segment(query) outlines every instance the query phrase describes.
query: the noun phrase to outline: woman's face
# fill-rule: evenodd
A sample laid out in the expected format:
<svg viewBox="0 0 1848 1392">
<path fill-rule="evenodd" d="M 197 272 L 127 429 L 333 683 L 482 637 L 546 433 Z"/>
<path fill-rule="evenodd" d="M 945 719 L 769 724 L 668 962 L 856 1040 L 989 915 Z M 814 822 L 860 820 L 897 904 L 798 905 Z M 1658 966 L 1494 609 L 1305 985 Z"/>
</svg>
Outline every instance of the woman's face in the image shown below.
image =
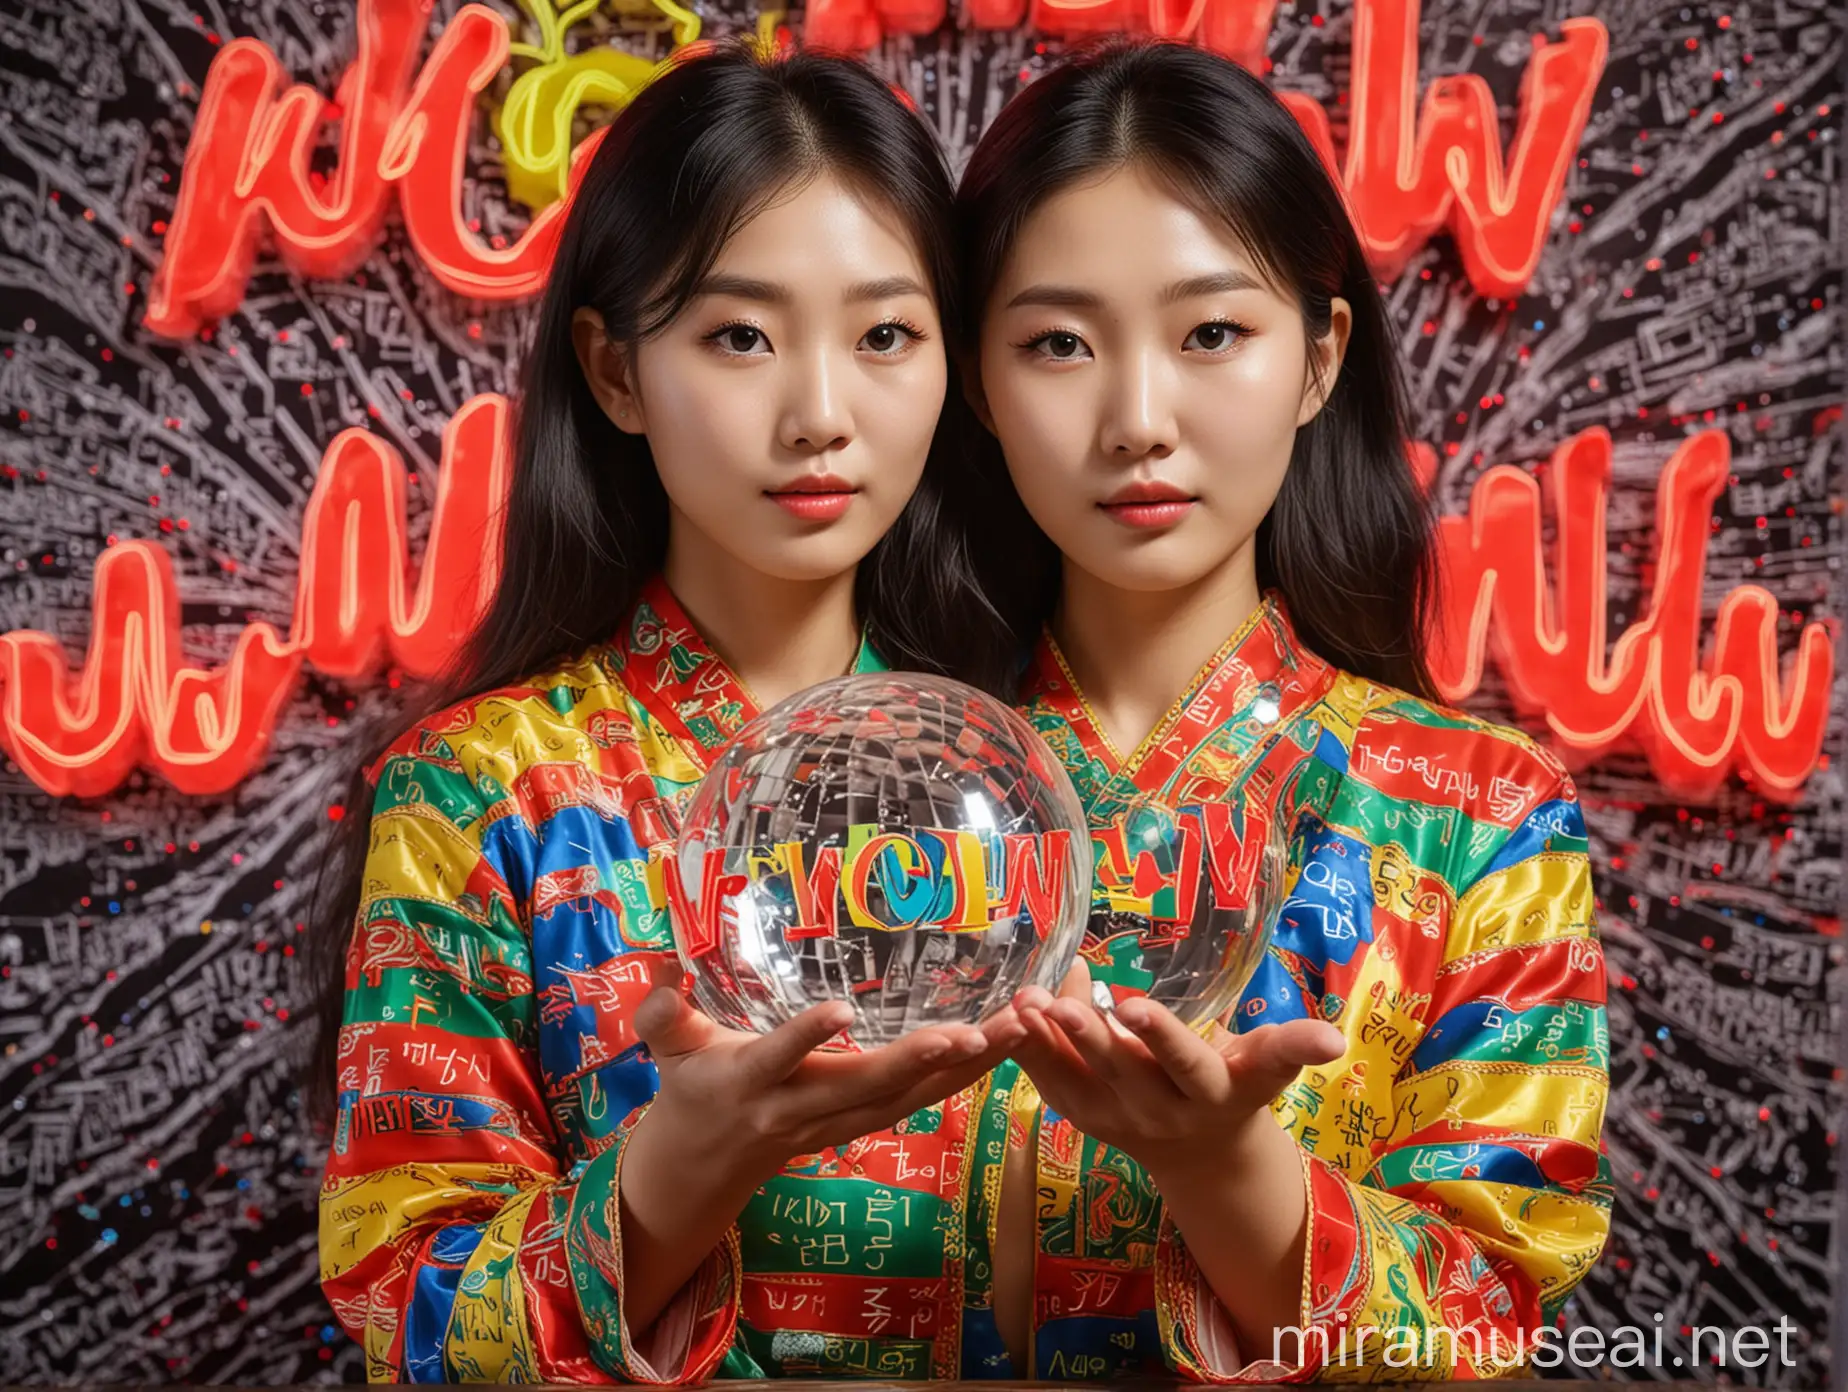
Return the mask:
<svg viewBox="0 0 1848 1392">
<path fill-rule="evenodd" d="M 645 435 L 670 504 L 673 548 L 726 553 L 758 573 L 786 580 L 824 579 L 852 569 L 895 522 L 919 482 L 944 401 L 947 373 L 943 335 L 925 266 L 910 238 L 893 217 L 825 174 L 779 196 L 728 240 L 693 300 L 663 331 L 629 354 L 611 349 L 595 311 L 577 311 L 578 354 L 600 403 L 619 429 Z"/>
<path fill-rule="evenodd" d="M 979 349 L 984 416 L 1000 440 L 1011 476 L 1027 508 L 1068 560 L 1107 585 L 1137 592 L 1189 587 L 1231 564 L 1255 565 L 1253 539 L 1281 486 L 1297 430 L 1321 407 L 1301 311 L 1294 296 L 1270 287 L 1238 240 L 1133 166 L 1048 198 L 1024 224 L 985 310 Z M 1348 306 L 1337 299 L 1331 333 L 1315 345 L 1331 386 L 1349 323 Z"/>
</svg>

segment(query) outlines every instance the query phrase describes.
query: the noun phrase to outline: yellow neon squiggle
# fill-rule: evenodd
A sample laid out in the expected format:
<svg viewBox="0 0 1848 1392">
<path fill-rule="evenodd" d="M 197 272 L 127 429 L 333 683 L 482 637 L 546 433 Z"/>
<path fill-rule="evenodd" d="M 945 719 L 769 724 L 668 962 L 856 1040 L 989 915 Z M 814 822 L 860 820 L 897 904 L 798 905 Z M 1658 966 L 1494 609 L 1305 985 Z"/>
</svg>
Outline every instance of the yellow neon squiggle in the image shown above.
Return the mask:
<svg viewBox="0 0 1848 1392">
<path fill-rule="evenodd" d="M 493 118 L 502 149 L 508 194 L 537 213 L 567 194 L 575 116 L 582 105 L 618 110 L 666 65 L 601 44 L 572 55 L 565 52 L 565 32 L 598 10 L 604 0 L 577 0 L 560 14 L 549 0 L 520 0 L 538 32 L 540 44 L 510 44 L 509 54 L 538 64 L 513 81 L 502 107 Z M 699 16 L 672 0 L 648 0 L 649 12 L 669 21 L 677 50 L 697 40 L 700 28 Z"/>
</svg>

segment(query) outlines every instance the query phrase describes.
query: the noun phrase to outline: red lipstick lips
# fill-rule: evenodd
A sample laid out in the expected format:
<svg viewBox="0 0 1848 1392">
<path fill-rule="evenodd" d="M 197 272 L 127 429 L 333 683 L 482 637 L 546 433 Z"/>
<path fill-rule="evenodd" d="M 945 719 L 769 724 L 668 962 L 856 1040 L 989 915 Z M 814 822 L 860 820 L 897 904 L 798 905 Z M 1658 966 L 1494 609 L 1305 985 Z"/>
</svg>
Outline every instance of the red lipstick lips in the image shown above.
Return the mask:
<svg viewBox="0 0 1848 1392">
<path fill-rule="evenodd" d="M 836 520 L 848 510 L 858 489 L 846 480 L 831 474 L 805 475 L 780 489 L 766 491 L 766 496 L 789 513 L 803 520 L 823 522 Z"/>
<path fill-rule="evenodd" d="M 1137 529 L 1158 529 L 1175 525 L 1187 515 L 1198 501 L 1195 497 L 1175 485 L 1156 480 L 1130 482 L 1117 490 L 1099 506 L 1114 522 Z"/>
</svg>

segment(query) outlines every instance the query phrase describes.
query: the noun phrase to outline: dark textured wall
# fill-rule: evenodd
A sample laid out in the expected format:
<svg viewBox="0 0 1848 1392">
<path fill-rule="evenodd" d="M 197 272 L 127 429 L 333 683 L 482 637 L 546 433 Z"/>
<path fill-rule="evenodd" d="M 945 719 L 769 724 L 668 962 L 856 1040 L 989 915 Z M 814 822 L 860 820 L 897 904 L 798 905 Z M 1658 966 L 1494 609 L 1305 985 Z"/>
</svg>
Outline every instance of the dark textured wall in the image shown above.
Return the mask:
<svg viewBox="0 0 1848 1392">
<path fill-rule="evenodd" d="M 313 1207 L 320 1155 L 299 1110 L 302 916 L 341 757 L 393 719 L 394 691 L 348 688 L 309 671 L 284 710 L 267 762 L 227 795 L 191 798 L 140 772 L 106 797 L 52 799 L 9 764 L 0 773 L 0 1344 L 10 1379 L 281 1381 L 360 1374 L 317 1289 Z M 163 343 L 140 326 L 202 84 L 220 40 L 260 37 L 293 75 L 330 93 L 354 46 L 351 0 L 272 0 L 206 7 L 155 0 L 6 0 L 0 27 L 0 628 L 55 632 L 77 662 L 89 635 L 92 568 L 107 539 L 153 538 L 169 550 L 179 579 L 188 660 L 221 663 L 248 617 L 288 625 L 303 508 L 324 448 L 341 427 L 370 424 L 415 468 L 413 534 L 425 523 L 443 421 L 475 392 L 507 389 L 525 310 L 464 303 L 439 287 L 396 231 L 353 279 L 307 282 L 264 260 L 243 303 L 207 340 Z M 1839 616 L 1840 14 L 1819 0 L 1743 0 L 1729 9 L 1648 1 L 1432 0 L 1422 23 L 1422 77 L 1473 70 L 1494 85 L 1508 138 L 1531 34 L 1591 12 L 1610 27 L 1611 56 L 1539 270 L 1517 303 L 1474 294 L 1445 235 L 1421 250 L 1389 289 L 1419 395 L 1419 438 L 1438 449 L 1441 498 L 1454 512 L 1484 464 L 1536 465 L 1575 430 L 1603 424 L 1616 438 L 1609 566 L 1613 634 L 1637 616 L 1649 579 L 1654 481 L 1680 438 L 1701 427 L 1730 433 L 1734 475 L 1715 508 L 1704 599 L 1709 620 L 1728 587 L 1750 578 L 1778 595 L 1786 654 L 1802 620 Z M 1614 1238 L 1569 1315 L 1595 1325 L 1797 1323 L 1799 1365 L 1733 1375 L 1786 1386 L 1824 1383 L 1834 1244 L 1842 792 L 1839 737 L 1791 808 L 1762 804 L 1736 782 L 1699 806 L 1659 789 L 1640 755 L 1615 753 L 1581 774 L 1613 973 L 1610 1153 L 1620 1193 Z M 873 60 L 915 96 L 959 158 L 1023 75 L 1057 54 L 1031 33 L 967 34 L 886 41 Z M 1276 83 L 1341 108 L 1352 26 L 1349 0 L 1303 0 L 1280 8 L 1269 48 Z M 472 169 L 489 226 L 511 226 L 484 132 Z M 701 7 L 709 36 L 748 24 L 745 14 Z M 1509 715 L 1494 671 L 1472 704 Z"/>
</svg>

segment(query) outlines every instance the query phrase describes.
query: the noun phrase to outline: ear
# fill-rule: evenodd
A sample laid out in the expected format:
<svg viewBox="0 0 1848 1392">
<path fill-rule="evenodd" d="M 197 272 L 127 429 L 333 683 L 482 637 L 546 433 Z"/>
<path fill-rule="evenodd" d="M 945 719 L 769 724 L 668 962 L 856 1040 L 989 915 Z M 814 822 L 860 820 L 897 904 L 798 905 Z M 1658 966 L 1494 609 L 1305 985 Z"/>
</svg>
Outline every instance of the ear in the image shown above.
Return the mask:
<svg viewBox="0 0 1848 1392">
<path fill-rule="evenodd" d="M 1322 410 L 1333 391 L 1341 369 L 1351 332 L 1353 319 L 1351 306 L 1343 297 L 1333 297 L 1330 302 L 1330 323 L 1327 332 L 1308 346 L 1315 370 L 1306 382 L 1297 422 L 1299 428 L 1308 423 Z"/>
<path fill-rule="evenodd" d="M 971 358 L 962 360 L 959 364 L 960 378 L 965 399 L 971 410 L 986 430 L 993 436 L 996 432 L 980 373 L 979 360 Z"/>
<path fill-rule="evenodd" d="M 631 354 L 608 338 L 601 313 L 587 307 L 580 307 L 573 313 L 572 334 L 576 355 L 588 386 L 601 408 L 619 430 L 632 434 L 644 434 L 646 429 L 641 400 L 634 381 Z"/>
</svg>

